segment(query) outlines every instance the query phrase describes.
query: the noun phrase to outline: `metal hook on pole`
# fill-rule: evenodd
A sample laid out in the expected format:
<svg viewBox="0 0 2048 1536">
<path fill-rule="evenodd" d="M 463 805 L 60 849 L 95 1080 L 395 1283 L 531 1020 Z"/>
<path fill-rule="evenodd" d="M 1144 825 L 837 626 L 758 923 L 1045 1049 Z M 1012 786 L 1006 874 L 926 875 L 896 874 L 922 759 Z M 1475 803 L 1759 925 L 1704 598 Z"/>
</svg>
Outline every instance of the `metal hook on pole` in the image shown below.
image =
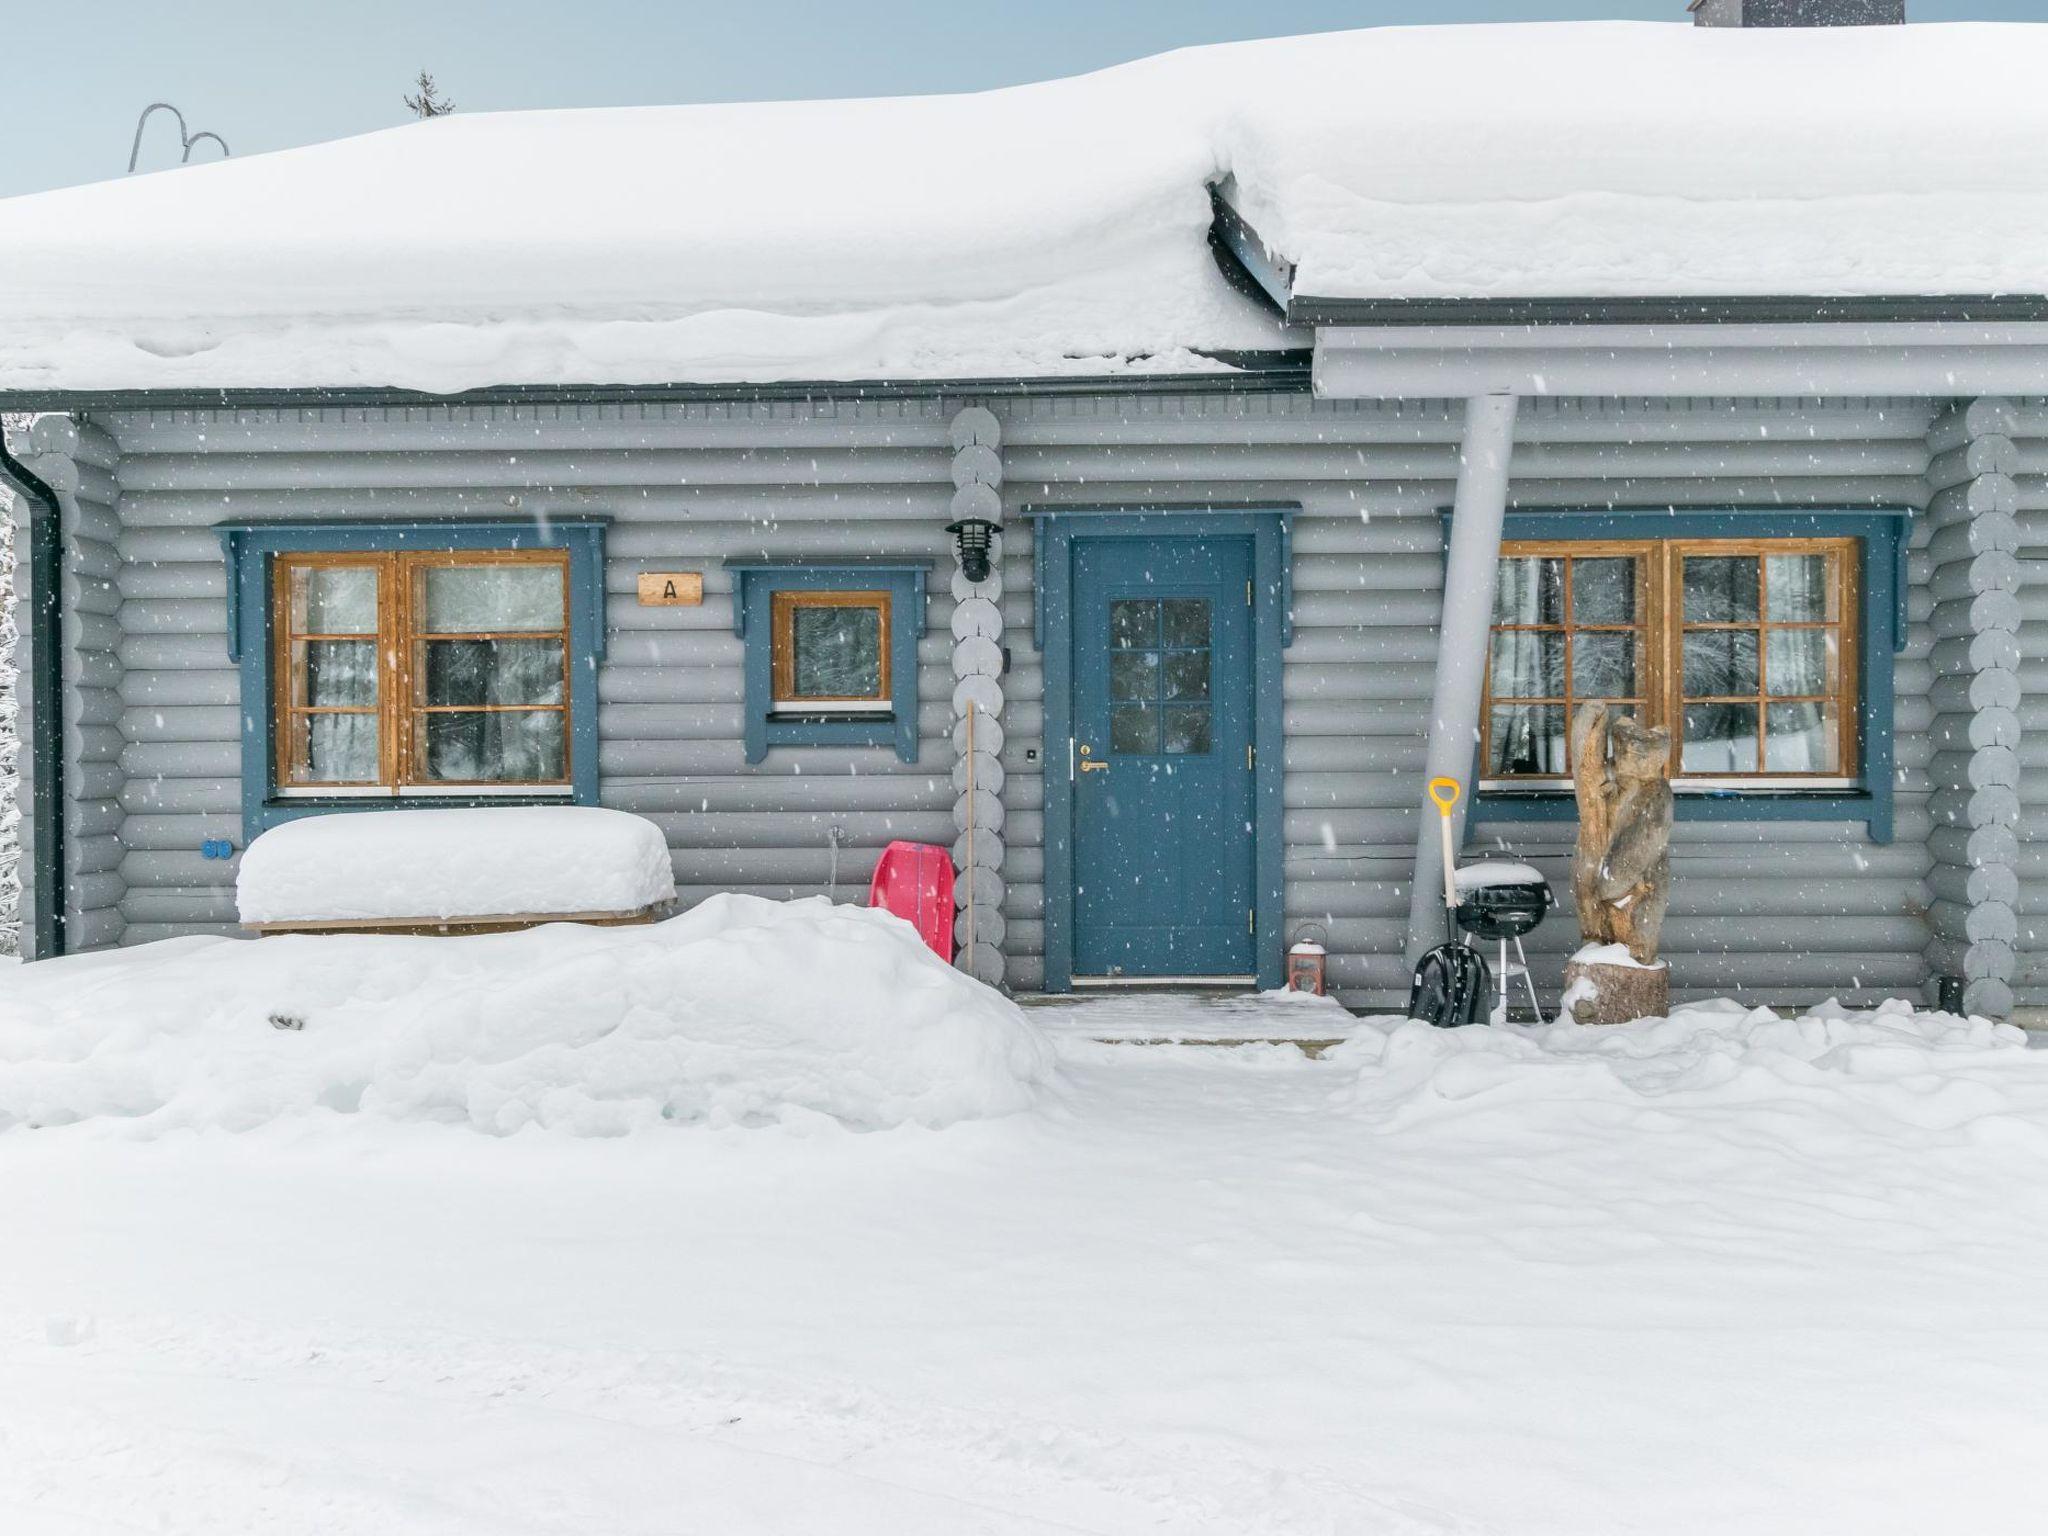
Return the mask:
<svg viewBox="0 0 2048 1536">
<path fill-rule="evenodd" d="M 136 170 L 145 127 L 150 116 L 157 110 L 169 110 L 176 121 L 181 147 L 180 166 L 189 163 L 191 151 L 202 140 L 210 139 L 220 147 L 224 159 L 232 152 L 221 136 L 209 130 L 203 130 L 195 134 L 190 132 L 181 111 L 174 104 L 160 101 L 152 103 L 144 109 L 138 118 L 133 139 L 127 170 L 131 174 Z"/>
<path fill-rule="evenodd" d="M 137 166 L 144 129 L 149 118 L 156 110 L 170 110 L 177 122 L 181 145 L 189 151 L 189 140 L 184 119 L 181 112 L 171 103 L 158 101 L 147 106 L 140 115 L 137 122 L 127 169 L 132 174 Z"/>
</svg>

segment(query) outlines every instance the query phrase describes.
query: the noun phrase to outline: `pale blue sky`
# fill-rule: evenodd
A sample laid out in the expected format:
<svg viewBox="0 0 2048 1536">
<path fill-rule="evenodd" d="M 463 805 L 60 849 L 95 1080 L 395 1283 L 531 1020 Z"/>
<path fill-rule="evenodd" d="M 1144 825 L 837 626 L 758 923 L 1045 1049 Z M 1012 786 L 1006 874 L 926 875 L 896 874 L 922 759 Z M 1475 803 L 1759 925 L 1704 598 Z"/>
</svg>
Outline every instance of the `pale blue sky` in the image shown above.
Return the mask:
<svg viewBox="0 0 2048 1536">
<path fill-rule="evenodd" d="M 0 196 L 114 176 L 124 171 L 137 112 L 154 98 L 177 103 L 193 130 L 215 130 L 241 155 L 352 134 L 403 121 L 400 97 L 417 68 L 430 67 L 460 108 L 472 110 L 881 94 L 974 89 L 1082 71 L 1184 44 L 1398 22 L 1602 17 L 1683 20 L 1685 0 L 1012 0 L 1011 4 L 936 0 L 431 0 L 0 0 Z M 1914 20 L 2048 19 L 2048 0 L 1908 0 Z M 172 164 L 178 153 L 168 115 L 159 113 L 144 144 L 144 168 Z"/>
</svg>

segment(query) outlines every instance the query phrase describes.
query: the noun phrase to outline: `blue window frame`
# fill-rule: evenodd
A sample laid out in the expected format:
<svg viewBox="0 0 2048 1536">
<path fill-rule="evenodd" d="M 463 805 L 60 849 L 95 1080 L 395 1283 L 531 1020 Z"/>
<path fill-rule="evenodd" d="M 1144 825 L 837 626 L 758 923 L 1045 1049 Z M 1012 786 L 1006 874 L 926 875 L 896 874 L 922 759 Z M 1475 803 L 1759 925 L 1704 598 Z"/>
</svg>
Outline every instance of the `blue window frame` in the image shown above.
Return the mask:
<svg viewBox="0 0 2048 1536">
<path fill-rule="evenodd" d="M 275 823 L 311 814 L 402 807 L 596 802 L 598 792 L 597 671 L 605 650 L 604 539 L 607 518 L 573 515 L 548 519 L 258 522 L 216 524 L 227 566 L 228 650 L 240 670 L 242 723 L 241 790 L 245 841 Z M 566 792 L 409 794 L 395 788 L 383 793 L 326 796 L 313 792 L 279 793 L 274 698 L 273 569 L 281 555 L 440 553 L 564 550 L 568 563 L 568 786 Z"/>
<path fill-rule="evenodd" d="M 917 646 L 925 627 L 926 564 L 899 562 L 800 563 L 727 561 L 725 567 L 733 578 L 733 631 L 746 642 L 744 740 L 746 761 L 757 764 L 775 746 L 862 745 L 893 746 L 902 762 L 918 761 Z M 774 685 L 774 602 L 777 592 L 886 593 L 888 617 L 887 698 L 871 710 L 840 710 L 828 713 L 777 707 Z"/>
<path fill-rule="evenodd" d="M 1888 844 L 1893 838 L 1894 754 L 1894 659 L 1906 639 L 1906 561 L 1911 509 L 1817 509 L 1796 511 L 1711 511 L 1635 510 L 1611 512 L 1509 511 L 1503 533 L 1504 542 L 1749 540 L 1834 538 L 1853 540 L 1858 562 L 1855 587 L 1861 612 L 1847 616 L 1856 629 L 1856 722 L 1860 752 L 1850 784 L 1808 790 L 1765 783 L 1755 787 L 1679 788 L 1675 814 L 1679 820 L 1786 821 L 1863 820 L 1873 841 Z M 1569 821 L 1577 815 L 1569 788 L 1514 789 L 1482 788 L 1475 815 L 1493 821 Z"/>
</svg>

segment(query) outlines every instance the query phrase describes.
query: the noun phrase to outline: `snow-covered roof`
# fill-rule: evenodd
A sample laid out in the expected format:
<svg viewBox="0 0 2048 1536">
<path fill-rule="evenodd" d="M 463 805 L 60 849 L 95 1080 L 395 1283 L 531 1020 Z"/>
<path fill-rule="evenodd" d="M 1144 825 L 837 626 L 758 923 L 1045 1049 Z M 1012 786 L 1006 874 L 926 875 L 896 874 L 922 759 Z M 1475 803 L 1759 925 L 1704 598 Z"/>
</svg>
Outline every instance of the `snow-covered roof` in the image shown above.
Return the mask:
<svg viewBox="0 0 2048 1536">
<path fill-rule="evenodd" d="M 395 385 L 443 392 L 484 385 L 974 378 L 1222 370 L 1230 354 L 1304 342 L 1223 278 L 1207 246 L 1216 182 L 1304 294 L 1320 300 L 2048 294 L 2048 26 L 1981 25 L 1755 30 L 1596 23 L 1392 28 L 1189 49 L 1086 76 L 969 96 L 459 115 L 331 143 L 0 202 L 0 391 Z"/>
</svg>

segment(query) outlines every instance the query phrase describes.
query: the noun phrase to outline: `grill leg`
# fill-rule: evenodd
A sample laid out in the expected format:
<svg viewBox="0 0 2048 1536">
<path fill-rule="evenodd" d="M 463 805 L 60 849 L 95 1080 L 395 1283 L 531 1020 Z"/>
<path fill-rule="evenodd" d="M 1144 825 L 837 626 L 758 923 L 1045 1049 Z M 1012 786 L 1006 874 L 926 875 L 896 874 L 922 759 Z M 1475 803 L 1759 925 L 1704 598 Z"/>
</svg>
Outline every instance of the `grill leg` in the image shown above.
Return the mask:
<svg viewBox="0 0 2048 1536">
<path fill-rule="evenodd" d="M 1535 1021 L 1540 1024 L 1545 1020 L 1533 981 L 1533 975 L 1528 966 L 1521 938 L 1517 936 L 1514 941 L 1516 953 L 1520 964 L 1522 975 L 1530 997 Z"/>
</svg>

